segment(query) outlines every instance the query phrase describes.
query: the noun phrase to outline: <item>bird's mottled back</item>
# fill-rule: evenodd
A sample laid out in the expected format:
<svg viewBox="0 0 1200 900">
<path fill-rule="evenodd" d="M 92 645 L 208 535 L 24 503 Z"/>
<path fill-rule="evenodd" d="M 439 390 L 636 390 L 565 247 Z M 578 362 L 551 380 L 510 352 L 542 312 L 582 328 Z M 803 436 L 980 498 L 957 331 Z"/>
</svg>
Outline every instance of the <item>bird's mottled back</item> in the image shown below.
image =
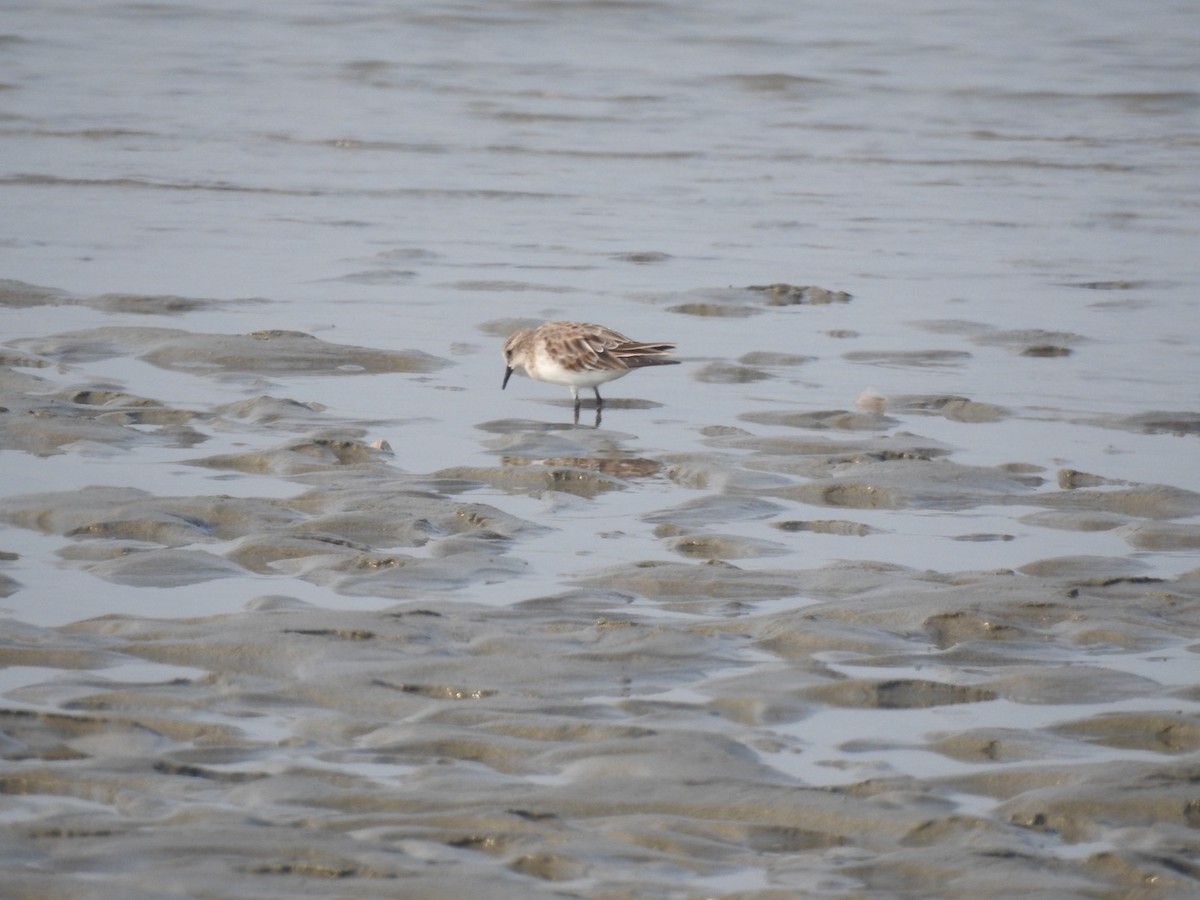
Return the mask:
<svg viewBox="0 0 1200 900">
<path fill-rule="evenodd" d="M 669 355 L 676 345 L 668 342 L 639 342 L 611 329 L 595 324 L 552 320 L 532 330 L 519 330 L 506 340 L 503 348 L 506 370 L 503 386 L 507 386 L 510 375 L 518 369 L 533 379 L 569 386 L 578 411 L 579 404 L 578 387 L 591 387 L 596 394 L 598 410 L 603 403 L 597 385 L 623 376 L 633 369 L 642 367 L 675 364 L 680 362 Z"/>
</svg>

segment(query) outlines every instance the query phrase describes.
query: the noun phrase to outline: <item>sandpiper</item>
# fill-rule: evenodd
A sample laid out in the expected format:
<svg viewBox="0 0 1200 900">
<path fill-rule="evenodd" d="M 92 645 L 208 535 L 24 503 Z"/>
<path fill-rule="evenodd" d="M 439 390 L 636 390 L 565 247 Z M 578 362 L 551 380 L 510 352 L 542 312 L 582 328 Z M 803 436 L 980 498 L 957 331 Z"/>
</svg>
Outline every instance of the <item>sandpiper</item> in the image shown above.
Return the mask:
<svg viewBox="0 0 1200 900">
<path fill-rule="evenodd" d="M 519 369 L 532 379 L 568 386 L 572 394 L 576 421 L 580 410 L 579 387 L 591 387 L 596 397 L 597 421 L 603 405 L 598 386 L 626 375 L 633 369 L 648 366 L 676 364 L 680 361 L 669 356 L 675 345 L 667 342 L 638 342 L 608 328 L 593 324 L 552 320 L 536 328 L 517 331 L 506 340 L 503 351 L 506 368 L 502 389 L 506 386 L 513 372 Z"/>
</svg>

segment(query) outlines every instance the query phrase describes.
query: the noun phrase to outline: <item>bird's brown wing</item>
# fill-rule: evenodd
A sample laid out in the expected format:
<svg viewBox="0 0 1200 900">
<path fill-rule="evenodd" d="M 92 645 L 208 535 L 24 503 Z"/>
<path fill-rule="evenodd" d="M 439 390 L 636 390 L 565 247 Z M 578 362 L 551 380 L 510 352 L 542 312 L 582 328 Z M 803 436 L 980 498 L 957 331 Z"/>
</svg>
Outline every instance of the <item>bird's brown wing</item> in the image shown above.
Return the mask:
<svg viewBox="0 0 1200 900">
<path fill-rule="evenodd" d="M 567 365 L 574 365 L 589 371 L 609 370 L 613 372 L 630 368 L 615 351 L 620 347 L 634 343 L 615 331 L 598 326 L 588 326 L 579 324 L 577 328 L 557 334 L 547 340 L 547 350 Z"/>
<path fill-rule="evenodd" d="M 662 342 L 636 342 L 620 333 L 602 326 L 579 323 L 563 323 L 569 327 L 547 336 L 547 349 L 558 359 L 587 371 L 621 371 L 644 366 L 678 363 L 666 355 L 675 348 L 673 344 Z"/>
<path fill-rule="evenodd" d="M 680 360 L 671 358 L 668 354 L 675 349 L 675 344 L 663 342 L 627 342 L 610 349 L 610 354 L 620 360 L 625 367 L 632 368 L 659 365 L 678 364 Z"/>
</svg>

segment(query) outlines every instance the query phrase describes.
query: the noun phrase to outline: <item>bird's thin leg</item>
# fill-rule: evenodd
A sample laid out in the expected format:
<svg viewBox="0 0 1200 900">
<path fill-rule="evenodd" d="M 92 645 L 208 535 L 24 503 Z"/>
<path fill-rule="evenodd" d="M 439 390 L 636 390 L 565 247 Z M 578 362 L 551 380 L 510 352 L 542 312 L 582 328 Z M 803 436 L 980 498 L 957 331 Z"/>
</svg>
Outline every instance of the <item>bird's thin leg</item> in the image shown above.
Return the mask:
<svg viewBox="0 0 1200 900">
<path fill-rule="evenodd" d="M 574 400 L 574 424 L 579 425 L 579 419 L 581 403 L 577 388 L 572 385 L 570 389 Z"/>
<path fill-rule="evenodd" d="M 601 410 L 603 406 L 603 400 L 598 390 L 598 386 L 593 388 L 596 400 L 596 407 L 597 411 Z"/>
</svg>

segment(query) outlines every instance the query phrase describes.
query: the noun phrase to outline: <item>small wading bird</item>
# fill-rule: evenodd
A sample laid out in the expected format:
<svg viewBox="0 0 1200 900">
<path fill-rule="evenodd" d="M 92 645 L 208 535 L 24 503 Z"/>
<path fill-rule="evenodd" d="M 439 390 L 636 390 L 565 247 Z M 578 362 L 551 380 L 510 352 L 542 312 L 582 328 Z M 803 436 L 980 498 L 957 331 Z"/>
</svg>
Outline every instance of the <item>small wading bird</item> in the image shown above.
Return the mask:
<svg viewBox="0 0 1200 900">
<path fill-rule="evenodd" d="M 532 379 L 568 386 L 574 400 L 574 423 L 578 424 L 580 408 L 579 388 L 592 388 L 596 399 L 596 424 L 599 425 L 603 401 L 597 386 L 621 377 L 640 367 L 675 364 L 680 361 L 669 356 L 675 345 L 667 342 L 638 342 L 608 328 L 593 324 L 559 321 L 550 321 L 536 328 L 518 331 L 506 339 L 503 349 L 506 370 L 502 386 L 503 390 L 514 371 L 521 370 Z"/>
</svg>

